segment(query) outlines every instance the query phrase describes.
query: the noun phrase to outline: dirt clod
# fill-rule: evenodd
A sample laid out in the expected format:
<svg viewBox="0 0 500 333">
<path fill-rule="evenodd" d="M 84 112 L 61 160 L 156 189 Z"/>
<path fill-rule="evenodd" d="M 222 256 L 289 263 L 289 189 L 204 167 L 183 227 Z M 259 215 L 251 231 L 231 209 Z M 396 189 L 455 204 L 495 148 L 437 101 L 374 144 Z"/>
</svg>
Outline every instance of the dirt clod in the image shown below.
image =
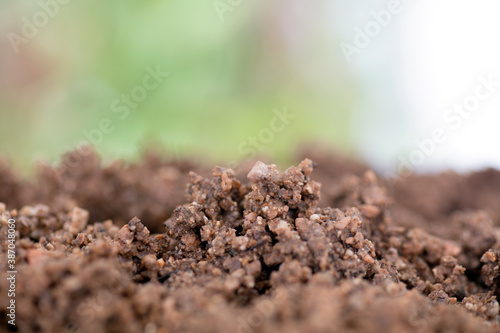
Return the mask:
<svg viewBox="0 0 500 333">
<path fill-rule="evenodd" d="M 405 196 L 427 194 L 413 178 L 390 187 L 373 172 L 323 157 L 314 162 L 308 158 L 282 172 L 274 165 L 256 162 L 243 180 L 230 169 L 215 167 L 209 178 L 151 157 L 143 163 L 125 168 L 117 165 L 101 169 L 95 155 L 89 155 L 84 162 L 65 173 L 61 183 L 50 179 L 53 169 L 46 167 L 39 185 L 20 181 L 7 166 L 0 164 L 0 209 L 0 295 L 6 295 L 9 287 L 6 275 L 9 218 L 16 218 L 16 302 L 18 328 L 23 332 L 311 332 L 333 331 L 356 332 L 499 332 L 500 312 L 497 298 L 500 294 L 500 223 L 492 197 L 500 198 L 500 192 L 482 187 L 487 205 L 481 208 L 481 202 L 445 198 L 431 195 L 438 202 L 428 203 L 421 197 L 412 202 Z M 459 185 L 442 185 L 447 189 L 466 186 L 471 178 L 484 181 L 484 177 L 453 175 Z M 7 299 L 3 296 L 0 301 L 3 330 L 10 329 L 6 322 Z M 183 201 L 179 199 L 182 174 L 188 182 Z M 433 176 L 440 179 L 436 186 L 446 183 L 447 177 Z M 496 180 L 496 171 L 487 171 Z"/>
</svg>

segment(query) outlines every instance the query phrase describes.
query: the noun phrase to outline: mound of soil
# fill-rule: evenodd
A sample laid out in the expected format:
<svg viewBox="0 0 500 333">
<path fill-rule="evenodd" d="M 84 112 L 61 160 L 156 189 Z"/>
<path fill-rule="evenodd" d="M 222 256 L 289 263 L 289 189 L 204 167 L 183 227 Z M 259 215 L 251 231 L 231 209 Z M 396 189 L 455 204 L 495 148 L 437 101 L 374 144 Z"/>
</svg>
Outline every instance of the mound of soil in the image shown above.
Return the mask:
<svg viewBox="0 0 500 333">
<path fill-rule="evenodd" d="M 497 299 L 500 293 L 500 173 L 493 170 L 463 176 L 451 173 L 433 176 L 414 176 L 395 184 L 388 184 L 363 165 L 316 150 L 307 149 L 308 158 L 282 172 L 274 165 L 257 162 L 237 174 L 230 169 L 216 167 L 209 174 L 204 168 L 186 161 L 166 162 L 152 154 L 139 164 L 125 165 L 120 161 L 104 168 L 93 152 L 72 168 L 41 167 L 35 182 L 22 181 L 5 163 L 0 165 L 0 218 L 0 311 L 2 331 L 18 329 L 23 332 L 305 332 L 500 332 L 500 309 Z M 9 282 L 7 276 L 8 228 L 10 219 L 16 219 L 16 327 L 7 324 Z"/>
</svg>

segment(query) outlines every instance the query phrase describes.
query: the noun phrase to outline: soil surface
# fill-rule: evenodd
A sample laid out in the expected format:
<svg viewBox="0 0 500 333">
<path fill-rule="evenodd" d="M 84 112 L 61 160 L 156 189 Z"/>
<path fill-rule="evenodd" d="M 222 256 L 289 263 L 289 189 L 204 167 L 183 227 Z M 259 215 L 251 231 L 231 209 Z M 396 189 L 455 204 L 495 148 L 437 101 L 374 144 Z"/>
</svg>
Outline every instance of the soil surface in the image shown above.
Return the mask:
<svg viewBox="0 0 500 333">
<path fill-rule="evenodd" d="M 500 309 L 497 299 L 500 294 L 500 171 L 487 170 L 462 176 L 451 172 L 432 176 L 411 176 L 396 182 L 382 179 L 363 165 L 317 149 L 309 148 L 297 154 L 298 164 L 282 171 L 274 165 L 257 161 L 247 162 L 235 171 L 220 167 L 211 170 L 190 161 L 168 161 L 153 153 L 145 155 L 141 163 L 127 164 L 119 161 L 104 167 L 96 153 L 88 152 L 83 159 L 74 152 L 67 154 L 59 168 L 39 165 L 35 181 L 24 180 L 3 161 L 0 165 L 0 331 L 41 332 L 410 332 L 500 332 Z M 16 327 L 8 324 L 9 287 L 8 272 L 9 222 L 16 220 Z"/>
</svg>

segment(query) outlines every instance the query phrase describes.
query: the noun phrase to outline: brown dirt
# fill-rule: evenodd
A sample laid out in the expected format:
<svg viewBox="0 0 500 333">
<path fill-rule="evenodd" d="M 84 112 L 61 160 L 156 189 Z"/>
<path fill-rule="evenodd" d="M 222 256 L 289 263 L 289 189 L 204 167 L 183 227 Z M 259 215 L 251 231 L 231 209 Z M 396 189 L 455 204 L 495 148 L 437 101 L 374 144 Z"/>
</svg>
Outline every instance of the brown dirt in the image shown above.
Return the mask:
<svg viewBox="0 0 500 333">
<path fill-rule="evenodd" d="M 200 176 L 206 169 L 185 161 L 166 162 L 151 153 L 142 163 L 126 165 L 119 161 L 104 168 L 93 152 L 75 166 L 58 169 L 41 167 L 35 182 L 21 181 L 5 163 L 0 165 L 0 203 L 0 243 L 0 310 L 2 330 L 13 328 L 6 324 L 7 290 L 7 227 L 9 218 L 16 218 L 17 253 L 16 310 L 17 328 L 23 332 L 289 332 L 500 332 L 500 316 L 497 298 L 500 294 L 500 205 L 500 172 L 492 170 L 465 175 L 450 173 L 433 176 L 411 176 L 403 182 L 389 184 L 358 163 L 330 155 L 321 150 L 307 149 L 308 158 L 281 173 L 275 166 L 258 162 L 242 169 L 247 175 L 246 180 L 229 169 L 215 167 L 208 178 Z"/>
</svg>

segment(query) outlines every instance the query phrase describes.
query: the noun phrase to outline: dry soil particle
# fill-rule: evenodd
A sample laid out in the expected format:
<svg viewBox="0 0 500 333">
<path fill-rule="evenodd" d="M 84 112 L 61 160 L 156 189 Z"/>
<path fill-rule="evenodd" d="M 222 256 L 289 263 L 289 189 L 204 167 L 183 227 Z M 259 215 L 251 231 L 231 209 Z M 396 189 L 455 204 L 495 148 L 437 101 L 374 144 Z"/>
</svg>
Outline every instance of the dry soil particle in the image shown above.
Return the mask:
<svg viewBox="0 0 500 333">
<path fill-rule="evenodd" d="M 123 225 L 134 216 L 139 216 L 153 232 L 163 232 L 162 224 L 171 214 L 174 208 L 182 202 L 182 195 L 189 171 L 201 168 L 188 160 L 173 159 L 165 161 L 158 153 L 145 152 L 140 163 L 129 163 L 119 160 L 105 166 L 92 148 L 83 147 L 65 154 L 56 168 L 39 162 L 37 166 L 36 180 L 32 182 L 21 181 L 7 166 L 5 162 L 0 161 L 0 202 L 4 202 L 10 207 L 21 207 L 27 205 L 47 204 L 55 211 L 66 211 L 76 207 L 83 207 L 89 212 L 91 221 L 104 221 L 111 218 L 117 226 Z"/>
<path fill-rule="evenodd" d="M 204 178 L 191 171 L 186 192 L 186 203 L 179 205 L 164 223 L 165 231 L 155 235 L 136 217 L 120 228 L 110 221 L 89 223 L 93 216 L 86 204 L 97 212 L 101 211 L 90 201 L 82 200 L 82 208 L 66 203 L 78 194 L 66 190 L 88 178 L 105 183 L 110 179 L 98 166 L 83 166 L 63 181 L 62 191 L 54 185 L 49 193 L 56 193 L 54 207 L 46 197 L 46 204 L 18 207 L 20 211 L 0 205 L 0 294 L 6 294 L 8 287 L 6 278 L 7 220 L 12 217 L 17 220 L 17 324 L 22 332 L 301 332 L 305 331 L 386 332 L 496 332 L 500 330 L 498 296 L 500 233 L 486 213 L 472 212 L 457 214 L 449 218 L 460 230 L 450 230 L 449 237 L 432 235 L 432 230 L 406 226 L 392 215 L 394 200 L 372 171 L 328 180 L 328 200 L 334 208 L 320 206 L 321 185 L 310 178 L 316 163 L 306 159 L 281 173 L 275 166 L 257 162 L 248 174 L 248 181 L 239 181 L 232 170 L 219 167 L 214 169 L 210 178 Z M 117 194 L 124 211 L 111 210 L 106 218 L 119 219 L 132 211 L 125 205 L 126 199 Z M 129 170 L 117 169 L 110 172 L 122 180 L 104 187 L 123 186 L 123 177 L 132 177 Z M 116 198 L 101 194 L 99 204 L 104 206 Z M 23 188 L 7 174 L 6 186 Z M 146 162 L 141 168 L 158 172 Z M 1 309 L 6 309 L 7 299 L 1 297 Z M 58 193 L 63 193 L 68 199 L 59 199 Z M 85 188 L 96 195 L 98 191 Z M 0 311 L 5 321 L 5 310 Z"/>
</svg>

